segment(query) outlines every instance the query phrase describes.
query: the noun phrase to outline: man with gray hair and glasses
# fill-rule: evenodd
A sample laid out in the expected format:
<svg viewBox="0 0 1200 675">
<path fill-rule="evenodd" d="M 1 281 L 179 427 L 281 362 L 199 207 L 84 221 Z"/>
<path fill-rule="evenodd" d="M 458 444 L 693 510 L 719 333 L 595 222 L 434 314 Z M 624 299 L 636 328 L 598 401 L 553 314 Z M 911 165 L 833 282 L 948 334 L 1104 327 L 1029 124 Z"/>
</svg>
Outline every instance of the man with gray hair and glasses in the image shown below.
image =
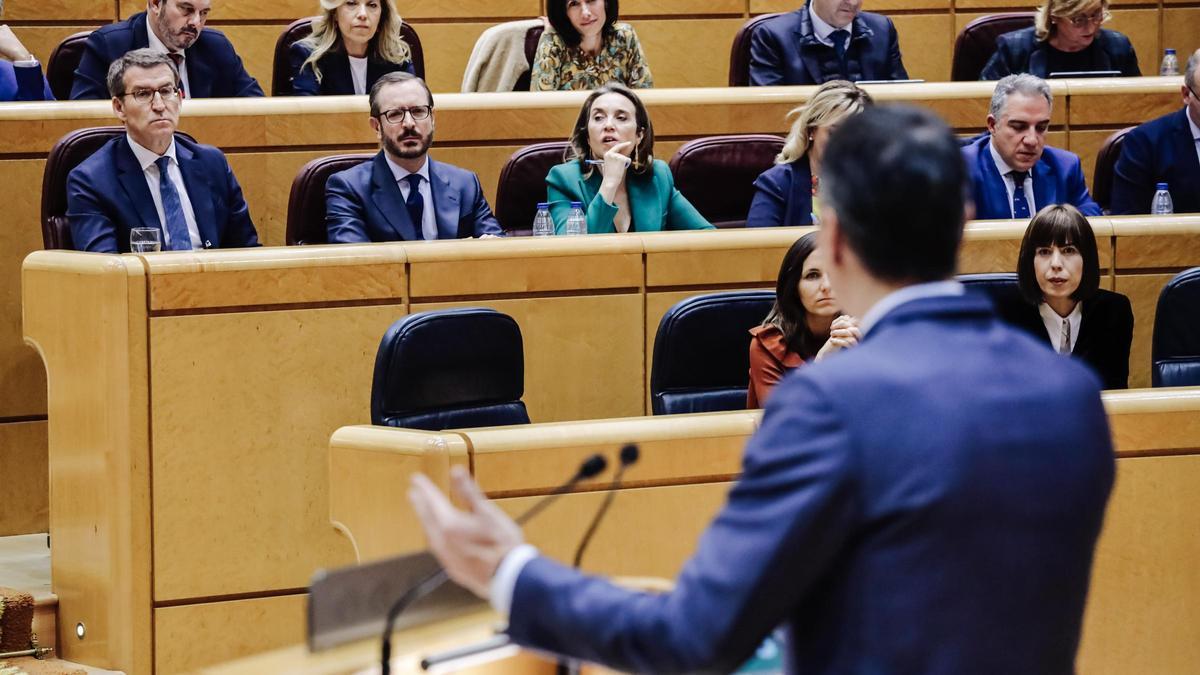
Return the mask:
<svg viewBox="0 0 1200 675">
<path fill-rule="evenodd" d="M 1050 204 L 1071 204 L 1088 216 L 1101 215 L 1101 209 L 1088 192 L 1079 157 L 1067 151 L 1047 146 L 1044 138 L 1050 124 L 1053 101 L 1049 86 L 1043 79 L 1028 74 L 1008 75 L 997 82 L 991 101 L 987 124 L 988 132 L 961 148 L 972 183 L 976 219 L 1012 219 L 1027 220 L 1041 208 Z"/>
<path fill-rule="evenodd" d="M 107 78 L 114 113 L 125 124 L 126 134 L 113 138 L 69 173 L 67 185 L 67 214 L 76 250 L 113 253 L 130 251 L 130 233 L 133 228 L 158 229 L 163 250 L 179 250 L 250 247 L 260 245 L 242 191 L 222 151 L 175 135 L 180 109 L 179 74 L 169 56 L 149 49 L 137 49 L 119 57 L 109 68 Z"/>
<path fill-rule="evenodd" d="M 1115 165 L 1111 212 L 1115 214 L 1149 214 L 1158 183 L 1166 183 L 1172 198 L 1174 213 L 1200 213 L 1200 49 L 1188 58 L 1181 90 L 1184 108 L 1141 125 L 1125 136 L 1120 157 Z"/>
<path fill-rule="evenodd" d="M 0 24 L 0 102 L 54 100 L 53 95 L 42 73 L 41 65 L 33 54 L 20 41 L 8 25 Z M 4 0 L 0 0 L 0 18 L 4 13 Z"/>
</svg>

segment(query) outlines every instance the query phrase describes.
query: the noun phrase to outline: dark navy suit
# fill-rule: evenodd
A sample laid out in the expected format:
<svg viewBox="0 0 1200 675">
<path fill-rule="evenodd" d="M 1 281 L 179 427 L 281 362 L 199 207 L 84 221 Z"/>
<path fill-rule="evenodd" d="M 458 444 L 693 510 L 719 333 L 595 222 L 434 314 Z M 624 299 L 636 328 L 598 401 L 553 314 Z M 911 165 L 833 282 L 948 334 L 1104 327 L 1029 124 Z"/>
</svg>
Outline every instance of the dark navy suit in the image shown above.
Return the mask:
<svg viewBox="0 0 1200 675">
<path fill-rule="evenodd" d="M 1100 378 L 1105 389 L 1124 389 L 1128 387 L 1128 367 L 1134 320 L 1129 299 L 1124 295 L 1099 288 L 1096 294 L 1082 303 L 1079 333 L 1071 355 L 1090 365 Z M 1038 306 L 1023 304 L 1019 313 L 1007 318 L 1053 349 L 1057 347 L 1047 331 Z"/>
<path fill-rule="evenodd" d="M 1157 182 L 1168 182 L 1175 213 L 1200 213 L 1200 159 L 1197 155 L 1197 147 L 1187 119 L 1187 108 L 1140 125 L 1125 136 L 1120 157 L 1115 165 L 1111 209 L 1112 214 L 1149 214 Z"/>
<path fill-rule="evenodd" d="M 1114 458 L 1097 379 L 1086 367 L 1058 355 L 995 317 L 987 298 L 969 294 L 910 300 L 886 314 L 857 347 L 788 373 L 769 399 L 761 427 L 746 446 L 742 475 L 668 595 L 643 595 L 589 578 L 546 558 L 534 558 L 521 570 L 514 589 L 508 632 L 517 642 L 608 664 L 629 672 L 729 672 L 750 655 L 765 635 L 782 622 L 788 626 L 788 671 L 800 673 L 921 673 L 926 675 L 974 673 L 1073 673 L 1095 542 L 1114 475 Z"/>
<path fill-rule="evenodd" d="M 758 26 L 751 36 L 750 61 L 750 84 L 758 86 L 820 84 L 833 79 L 844 79 L 838 71 L 834 49 L 817 41 L 807 5 L 800 9 L 768 20 Z M 847 50 L 848 80 L 896 80 L 909 79 L 900 55 L 897 32 L 891 20 L 882 15 L 861 11 L 850 25 L 851 39 Z"/>
<path fill-rule="evenodd" d="M 233 46 L 223 33 L 211 28 L 204 28 L 194 44 L 185 51 L 186 58 L 184 62 L 188 77 L 188 98 L 202 98 L 264 96 L 263 92 L 256 80 L 247 73 Z M 82 58 L 76 71 L 70 98 L 74 100 L 83 99 L 109 99 L 106 81 L 107 72 L 110 64 L 129 51 L 148 47 L 147 16 L 144 11 L 133 15 L 128 20 L 108 25 L 93 32 L 88 38 Z"/>
<path fill-rule="evenodd" d="M 1045 79 L 1050 75 L 1050 47 L 1047 41 L 1036 40 L 1035 28 L 1031 27 L 1003 34 L 997 38 L 996 49 L 981 72 L 980 80 L 998 80 L 1010 74 L 1029 73 Z M 1093 43 L 1086 49 L 1091 59 L 1086 70 L 1097 71 L 1117 70 L 1123 76 L 1136 77 L 1141 75 L 1134 47 L 1126 36 L 1116 31 L 1101 29 L 1095 37 Z"/>
<path fill-rule="evenodd" d="M 121 135 L 111 140 L 70 172 L 67 183 L 68 217 L 75 249 L 83 251 L 106 252 L 129 252 L 130 229 L 141 226 L 162 229 L 145 176 L 125 136 Z M 259 242 L 240 187 L 223 154 L 217 148 L 192 142 L 176 135 L 176 156 L 204 248 L 234 248 L 258 246 Z"/>
<path fill-rule="evenodd" d="M 312 52 L 308 46 L 298 42 L 289 46 L 289 60 L 291 67 L 291 79 L 294 95 L 355 95 L 349 59 L 345 52 L 332 50 L 327 52 L 319 59 L 318 65 L 323 77 L 319 83 L 311 66 L 300 69 Z M 415 74 L 412 60 L 398 64 L 372 58 L 368 60 L 365 86 L 367 93 L 378 79 L 387 73 L 400 71 Z"/>
<path fill-rule="evenodd" d="M 776 165 L 762 173 L 754 182 L 755 192 L 746 221 L 747 227 L 812 225 L 812 175 L 807 154 L 794 162 Z"/>
<path fill-rule="evenodd" d="M 419 223 L 414 225 L 410 217 L 401 191 L 382 151 L 374 159 L 331 176 L 326 185 L 326 219 L 329 243 L 357 243 L 423 239 Z M 486 234 L 501 235 L 501 229 L 485 199 L 478 178 L 475 173 L 429 158 L 430 186 L 434 204 L 439 239 L 466 238 Z"/>
<path fill-rule="evenodd" d="M 8 61 L 0 59 L 0 102 L 13 101 L 53 101 L 54 97 L 48 84 L 43 75 L 41 68 L 23 67 L 17 67 Z"/>
<path fill-rule="evenodd" d="M 1038 210 L 1048 205 L 1066 203 L 1074 206 L 1087 216 L 1098 216 L 1103 212 L 1088 192 L 1079 157 L 1067 151 L 1045 146 L 1041 157 L 1032 170 L 1035 203 Z M 961 148 L 971 178 L 977 219 L 1012 219 L 1012 211 L 1004 180 L 997 168 L 989 149 L 990 135 L 984 135 Z"/>
</svg>

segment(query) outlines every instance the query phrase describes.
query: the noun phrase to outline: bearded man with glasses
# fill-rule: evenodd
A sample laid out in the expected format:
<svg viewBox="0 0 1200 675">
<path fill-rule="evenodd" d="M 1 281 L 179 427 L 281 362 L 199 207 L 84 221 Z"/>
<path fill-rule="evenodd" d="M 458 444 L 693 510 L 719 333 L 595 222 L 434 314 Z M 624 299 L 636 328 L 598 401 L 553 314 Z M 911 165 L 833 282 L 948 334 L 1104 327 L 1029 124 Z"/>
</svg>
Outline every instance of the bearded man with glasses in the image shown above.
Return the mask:
<svg viewBox="0 0 1200 675">
<path fill-rule="evenodd" d="M 383 147 L 374 159 L 331 176 L 327 183 L 326 219 L 329 243 L 353 243 L 447 239 L 502 235 L 500 227 L 484 197 L 479 179 L 473 172 L 430 159 L 428 153 L 433 141 L 435 125 L 433 97 L 425 81 L 404 71 L 383 75 L 370 90 L 370 124 Z"/>
<path fill-rule="evenodd" d="M 981 73 L 980 80 L 998 80 L 1010 74 L 1029 73 L 1041 78 L 1048 78 L 1052 73 L 1118 71 L 1123 76 L 1135 77 L 1141 74 L 1134 48 L 1126 35 L 1100 27 L 1111 18 L 1107 0 L 1044 0 L 1037 12 L 1034 26 L 1004 34 L 997 39 L 995 51 Z"/>
<path fill-rule="evenodd" d="M 67 215 L 77 250 L 114 253 L 130 251 L 130 231 L 134 228 L 158 228 L 163 250 L 252 247 L 260 245 L 242 191 L 222 151 L 175 135 L 180 109 L 179 75 L 168 55 L 141 48 L 127 53 L 112 63 L 107 78 L 114 113 L 125 124 L 126 134 L 113 138 L 69 173 L 67 185 L 68 201 Z"/>
</svg>

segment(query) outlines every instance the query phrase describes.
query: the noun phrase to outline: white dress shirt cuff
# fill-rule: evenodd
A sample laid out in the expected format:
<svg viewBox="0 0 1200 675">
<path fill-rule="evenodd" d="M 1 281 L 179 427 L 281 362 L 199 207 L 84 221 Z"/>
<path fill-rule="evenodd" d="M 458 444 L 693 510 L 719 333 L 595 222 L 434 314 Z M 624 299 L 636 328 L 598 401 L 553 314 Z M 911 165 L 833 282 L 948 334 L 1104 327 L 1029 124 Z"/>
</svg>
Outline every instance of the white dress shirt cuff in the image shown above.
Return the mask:
<svg viewBox="0 0 1200 675">
<path fill-rule="evenodd" d="M 539 555 L 538 549 L 530 544 L 522 544 L 509 552 L 501 562 L 491 580 L 489 594 L 491 606 L 502 616 L 507 619 L 509 615 L 516 584 L 520 574 L 526 564 Z"/>
<path fill-rule="evenodd" d="M 14 67 L 27 68 L 40 68 L 40 63 L 36 58 L 29 54 L 26 59 L 11 62 Z"/>
</svg>

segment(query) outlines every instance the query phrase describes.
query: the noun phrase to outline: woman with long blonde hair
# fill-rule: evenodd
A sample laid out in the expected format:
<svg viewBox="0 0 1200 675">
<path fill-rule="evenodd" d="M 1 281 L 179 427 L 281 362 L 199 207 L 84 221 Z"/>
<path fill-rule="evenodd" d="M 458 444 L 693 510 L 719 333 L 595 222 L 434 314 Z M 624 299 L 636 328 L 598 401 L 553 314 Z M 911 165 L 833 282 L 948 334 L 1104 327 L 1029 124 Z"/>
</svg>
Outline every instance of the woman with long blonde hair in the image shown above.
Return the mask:
<svg viewBox="0 0 1200 675">
<path fill-rule="evenodd" d="M 997 39 L 995 51 L 981 73 L 980 80 L 998 80 L 1010 74 L 1029 73 L 1044 79 L 1053 73 L 1111 71 L 1117 71 L 1123 76 L 1141 76 L 1135 51 L 1129 39 L 1119 32 L 1100 28 L 1111 18 L 1108 0 L 1044 0 L 1037 11 L 1035 26 L 1003 34 Z"/>
<path fill-rule="evenodd" d="M 293 95 L 363 95 L 385 73 L 400 71 L 415 74 L 410 48 L 401 37 L 402 21 L 393 0 L 320 0 L 322 14 L 313 21 L 313 31 L 310 36 L 293 44 L 288 51 L 292 70 Z"/>
</svg>

